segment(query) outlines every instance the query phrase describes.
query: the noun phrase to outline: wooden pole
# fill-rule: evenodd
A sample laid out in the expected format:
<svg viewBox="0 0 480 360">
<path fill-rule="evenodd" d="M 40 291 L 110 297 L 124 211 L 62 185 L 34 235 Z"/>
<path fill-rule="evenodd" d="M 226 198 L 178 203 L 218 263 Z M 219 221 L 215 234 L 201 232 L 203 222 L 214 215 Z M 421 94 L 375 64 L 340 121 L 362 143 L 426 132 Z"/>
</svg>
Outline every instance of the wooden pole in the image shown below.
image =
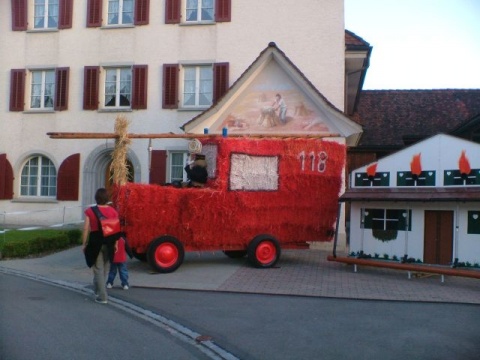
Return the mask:
<svg viewBox="0 0 480 360">
<path fill-rule="evenodd" d="M 48 132 L 47 135 L 53 139 L 117 139 L 118 135 L 114 133 L 99 133 L 77 132 Z M 222 136 L 222 134 L 180 134 L 168 133 L 146 134 L 136 134 L 132 133 L 127 135 L 128 138 L 133 139 L 159 139 L 163 138 L 167 139 L 170 138 L 174 139 L 176 138 L 180 139 L 209 138 Z M 270 135 L 262 134 L 228 134 L 227 137 L 265 138 L 320 138 L 339 137 L 339 134 L 323 133 L 318 133 L 316 134 L 274 134 Z"/>
</svg>

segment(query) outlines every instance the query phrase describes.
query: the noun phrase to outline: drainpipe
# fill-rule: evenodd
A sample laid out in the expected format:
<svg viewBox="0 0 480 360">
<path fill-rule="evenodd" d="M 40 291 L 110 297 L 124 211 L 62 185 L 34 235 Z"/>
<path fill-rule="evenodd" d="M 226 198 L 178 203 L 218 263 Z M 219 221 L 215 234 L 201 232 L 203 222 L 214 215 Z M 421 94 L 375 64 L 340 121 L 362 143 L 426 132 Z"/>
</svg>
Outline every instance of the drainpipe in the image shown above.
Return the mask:
<svg viewBox="0 0 480 360">
<path fill-rule="evenodd" d="M 404 263 L 406 263 L 408 259 L 408 234 L 410 213 L 410 209 L 407 205 L 406 215 L 406 219 L 405 238 L 405 243 L 404 254 L 403 258 L 401 262 Z"/>
<path fill-rule="evenodd" d="M 456 209 L 455 216 L 455 229 L 454 236 L 453 253 L 452 258 L 453 256 L 452 267 L 454 268 L 457 266 L 458 262 L 458 247 L 459 227 L 459 207 L 458 204 Z"/>
<path fill-rule="evenodd" d="M 336 258 L 336 248 L 338 240 L 338 235 L 339 227 L 341 212 L 341 202 L 339 202 L 337 213 L 336 226 L 334 239 L 333 250 L 333 257 Z"/>
</svg>

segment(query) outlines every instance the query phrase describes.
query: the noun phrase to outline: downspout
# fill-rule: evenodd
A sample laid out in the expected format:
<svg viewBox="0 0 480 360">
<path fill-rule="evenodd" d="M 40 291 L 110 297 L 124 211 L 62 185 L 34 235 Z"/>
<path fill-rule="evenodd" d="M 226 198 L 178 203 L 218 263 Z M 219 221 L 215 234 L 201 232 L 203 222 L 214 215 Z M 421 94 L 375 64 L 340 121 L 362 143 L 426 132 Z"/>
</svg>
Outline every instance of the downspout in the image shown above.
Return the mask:
<svg viewBox="0 0 480 360">
<path fill-rule="evenodd" d="M 452 258 L 453 256 L 452 266 L 453 268 L 457 267 L 458 261 L 458 246 L 459 226 L 459 206 L 457 205 L 455 216 L 455 231 L 454 236 L 453 253 Z"/>
<path fill-rule="evenodd" d="M 338 240 L 338 235 L 339 227 L 341 212 L 341 202 L 339 202 L 337 213 L 336 226 L 334 239 L 333 250 L 333 257 L 336 258 L 336 248 Z"/>
</svg>

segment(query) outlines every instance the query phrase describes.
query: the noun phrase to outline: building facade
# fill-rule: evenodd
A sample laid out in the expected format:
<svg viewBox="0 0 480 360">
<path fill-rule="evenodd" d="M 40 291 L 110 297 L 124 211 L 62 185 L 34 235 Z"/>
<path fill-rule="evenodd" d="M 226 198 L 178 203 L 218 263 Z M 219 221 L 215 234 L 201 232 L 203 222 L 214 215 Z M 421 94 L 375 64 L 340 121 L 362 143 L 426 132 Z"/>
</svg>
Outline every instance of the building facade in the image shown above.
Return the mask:
<svg viewBox="0 0 480 360">
<path fill-rule="evenodd" d="M 47 132 L 112 132 L 116 117 L 125 116 L 129 121 L 130 133 L 183 133 L 181 127 L 217 103 L 270 43 L 274 42 L 309 82 L 333 108 L 343 112 L 346 101 L 345 83 L 351 89 L 360 84 L 359 72 L 352 69 L 360 57 L 360 69 L 365 58 L 346 54 L 343 0 L 306 0 L 301 2 L 289 1 L 281 5 L 272 0 L 218 0 L 202 1 L 172 0 L 160 1 L 138 0 L 13 0 L 0 2 L 0 43 L 5 50 L 0 58 L 0 114 L 0 207 L 6 213 L 64 207 L 63 214 L 55 214 L 65 221 L 81 218 L 84 207 L 92 203 L 95 190 L 110 184 L 109 166 L 114 145 L 114 139 L 57 140 L 47 137 Z M 182 140 L 143 139 L 132 141 L 128 156 L 131 180 L 138 182 L 170 182 L 181 178 L 188 145 Z M 53 223 L 52 214 L 39 212 L 23 222 Z M 357 79 L 345 82 L 346 67 Z"/>
</svg>

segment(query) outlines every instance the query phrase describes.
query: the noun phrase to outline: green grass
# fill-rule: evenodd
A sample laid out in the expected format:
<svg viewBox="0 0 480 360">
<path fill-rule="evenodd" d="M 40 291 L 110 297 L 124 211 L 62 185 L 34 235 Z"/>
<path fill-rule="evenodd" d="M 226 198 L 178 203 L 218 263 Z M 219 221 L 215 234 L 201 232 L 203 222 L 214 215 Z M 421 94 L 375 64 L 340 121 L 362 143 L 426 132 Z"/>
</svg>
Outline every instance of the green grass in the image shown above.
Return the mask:
<svg viewBox="0 0 480 360">
<path fill-rule="evenodd" d="M 12 230 L 0 235 L 0 258 L 20 258 L 38 255 L 57 251 L 81 244 L 81 231 L 78 229 L 63 230 L 45 229 L 31 230 L 26 231 Z"/>
</svg>

